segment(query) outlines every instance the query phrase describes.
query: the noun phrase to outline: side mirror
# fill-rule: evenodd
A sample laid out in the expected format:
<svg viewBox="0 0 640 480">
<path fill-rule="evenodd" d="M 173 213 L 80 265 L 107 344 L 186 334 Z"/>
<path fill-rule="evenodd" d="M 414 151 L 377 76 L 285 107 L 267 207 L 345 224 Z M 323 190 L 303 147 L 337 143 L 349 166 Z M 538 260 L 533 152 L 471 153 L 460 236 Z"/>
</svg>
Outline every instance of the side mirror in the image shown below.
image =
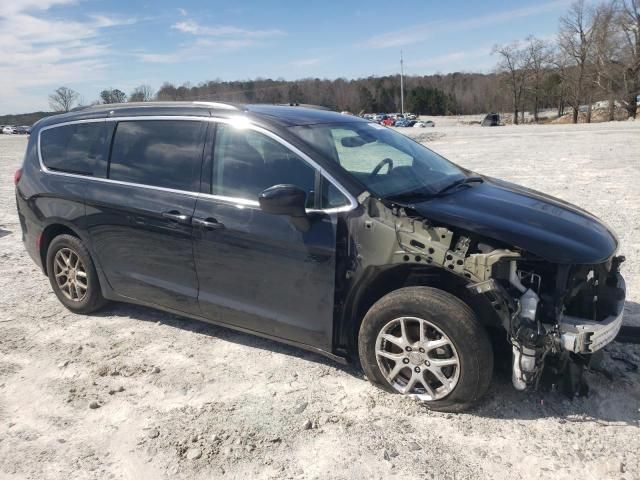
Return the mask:
<svg viewBox="0 0 640 480">
<path fill-rule="evenodd" d="M 299 230 L 304 232 L 308 231 L 310 227 L 310 223 L 305 210 L 307 193 L 298 187 L 288 184 L 271 186 L 259 194 L 258 200 L 261 210 L 268 214 L 290 216 L 293 224 Z"/>
<path fill-rule="evenodd" d="M 301 189 L 293 185 L 284 184 L 286 185 L 276 185 L 266 189 L 260 194 L 258 199 L 261 208 L 264 212 L 275 215 L 286 215 L 294 217 L 306 216 L 305 206 L 306 204 L 306 193 Z"/>
</svg>

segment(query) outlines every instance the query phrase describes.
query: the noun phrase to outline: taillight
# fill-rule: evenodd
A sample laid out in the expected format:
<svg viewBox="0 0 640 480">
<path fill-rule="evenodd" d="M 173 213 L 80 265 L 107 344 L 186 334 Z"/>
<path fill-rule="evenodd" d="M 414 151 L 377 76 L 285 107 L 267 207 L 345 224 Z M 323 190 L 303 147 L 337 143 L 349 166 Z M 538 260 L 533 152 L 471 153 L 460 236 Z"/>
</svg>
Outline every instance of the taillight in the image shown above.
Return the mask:
<svg viewBox="0 0 640 480">
<path fill-rule="evenodd" d="M 14 172 L 14 185 L 18 186 L 17 185 L 19 182 L 22 176 L 22 168 L 19 169 Z"/>
</svg>

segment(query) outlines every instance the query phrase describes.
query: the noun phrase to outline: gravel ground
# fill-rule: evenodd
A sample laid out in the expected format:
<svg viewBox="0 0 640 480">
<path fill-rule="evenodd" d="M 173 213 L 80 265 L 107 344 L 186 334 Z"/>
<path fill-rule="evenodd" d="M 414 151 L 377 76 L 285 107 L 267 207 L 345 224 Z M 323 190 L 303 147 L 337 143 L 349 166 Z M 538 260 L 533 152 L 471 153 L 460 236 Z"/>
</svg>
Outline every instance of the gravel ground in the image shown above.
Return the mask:
<svg viewBox="0 0 640 480">
<path fill-rule="evenodd" d="M 409 399 L 381 392 L 368 384 L 356 367 L 343 367 L 318 356 L 268 341 L 141 307 L 114 304 L 95 316 L 76 316 L 63 308 L 21 245 L 11 179 L 22 158 L 26 142 L 24 137 L 0 135 L 0 376 L 0 478 L 5 479 L 123 479 L 288 478 L 333 479 L 388 478 L 597 478 L 640 479 L 640 374 L 633 368 L 640 363 L 640 346 L 613 344 L 607 347 L 603 371 L 586 374 L 591 395 L 571 401 L 556 393 L 517 393 L 511 388 L 509 372 L 497 372 L 487 397 L 473 412 L 455 415 L 430 412 Z M 525 184 L 585 207 L 607 221 L 621 235 L 621 250 L 628 258 L 623 268 L 628 284 L 627 322 L 640 325 L 640 122 L 605 124 L 484 128 L 455 126 L 404 130 L 460 164 L 480 172 Z"/>
</svg>

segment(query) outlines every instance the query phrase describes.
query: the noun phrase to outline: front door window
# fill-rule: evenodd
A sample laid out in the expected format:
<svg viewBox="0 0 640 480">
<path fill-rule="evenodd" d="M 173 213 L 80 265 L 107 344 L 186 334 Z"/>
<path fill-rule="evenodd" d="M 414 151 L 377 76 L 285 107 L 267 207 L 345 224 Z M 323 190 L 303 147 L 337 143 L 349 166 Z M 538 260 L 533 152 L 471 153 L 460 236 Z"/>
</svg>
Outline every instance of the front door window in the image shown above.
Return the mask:
<svg viewBox="0 0 640 480">
<path fill-rule="evenodd" d="M 216 136 L 212 185 L 212 194 L 222 196 L 257 201 L 260 193 L 269 187 L 280 184 L 292 184 L 307 192 L 307 207 L 312 208 L 314 204 L 316 170 L 297 155 L 275 140 L 257 131 L 235 127 L 231 125 L 221 124 L 217 128 Z"/>
</svg>

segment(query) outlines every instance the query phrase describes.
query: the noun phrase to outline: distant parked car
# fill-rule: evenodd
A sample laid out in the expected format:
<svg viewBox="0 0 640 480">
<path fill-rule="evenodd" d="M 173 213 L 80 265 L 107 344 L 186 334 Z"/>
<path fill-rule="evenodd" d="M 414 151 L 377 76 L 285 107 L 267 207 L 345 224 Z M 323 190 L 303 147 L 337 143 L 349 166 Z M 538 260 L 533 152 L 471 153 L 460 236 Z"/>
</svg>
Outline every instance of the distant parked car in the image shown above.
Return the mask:
<svg viewBox="0 0 640 480">
<path fill-rule="evenodd" d="M 500 120 L 500 115 L 496 113 L 490 113 L 486 115 L 481 124 L 481 126 L 499 126 L 501 125 Z"/>
<path fill-rule="evenodd" d="M 28 126 L 16 126 L 18 127 L 14 127 L 14 134 L 23 134 L 25 135 L 30 133 L 30 127 Z"/>
<path fill-rule="evenodd" d="M 14 134 L 15 132 L 15 128 L 12 126 L 5 126 L 4 128 L 3 126 L 2 133 L 5 134 Z"/>
<path fill-rule="evenodd" d="M 392 126 L 395 124 L 395 120 L 391 117 L 388 117 L 382 121 L 382 125 L 387 126 Z"/>
<path fill-rule="evenodd" d="M 412 126 L 421 128 L 428 127 L 435 127 L 435 123 L 433 121 L 427 120 L 429 121 L 418 121 Z"/>
<path fill-rule="evenodd" d="M 405 118 L 400 118 L 402 119 L 397 120 L 395 124 L 396 127 L 412 127 L 416 124 L 416 120 L 409 120 Z"/>
</svg>

